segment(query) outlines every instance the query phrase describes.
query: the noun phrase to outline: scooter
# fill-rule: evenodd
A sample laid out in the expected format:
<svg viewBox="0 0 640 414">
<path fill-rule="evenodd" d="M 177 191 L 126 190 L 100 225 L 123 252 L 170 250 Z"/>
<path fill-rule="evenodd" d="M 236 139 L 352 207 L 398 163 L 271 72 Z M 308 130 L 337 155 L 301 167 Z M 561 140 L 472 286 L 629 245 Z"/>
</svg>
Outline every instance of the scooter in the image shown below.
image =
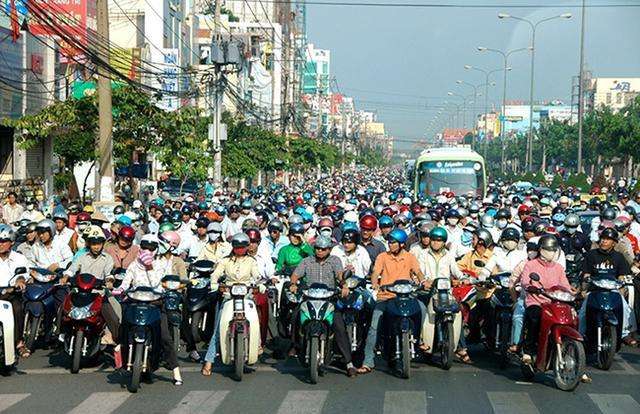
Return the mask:
<svg viewBox="0 0 640 414">
<path fill-rule="evenodd" d="M 335 305 L 343 314 L 346 331 L 351 345 L 351 351 L 355 361 L 363 359 L 363 351 L 370 322 L 372 313 L 375 303 L 373 297 L 366 288 L 367 284 L 367 280 L 359 277 L 350 275 L 345 272 L 345 285 L 349 290 L 349 294 L 345 297 L 339 297 Z"/>
<path fill-rule="evenodd" d="M 195 262 L 191 265 L 190 282 L 187 286 L 186 312 L 185 319 L 186 325 L 184 329 L 188 329 L 196 344 L 202 341 L 208 341 L 213 333 L 214 317 L 211 313 L 214 308 L 213 305 L 216 294 L 211 292 L 210 287 L 210 281 L 211 275 L 215 266 L 213 262 L 208 260 L 200 260 Z"/>
<path fill-rule="evenodd" d="M 521 368 L 524 377 L 528 380 L 532 380 L 536 372 L 545 372 L 552 369 L 555 385 L 563 391 L 572 391 L 578 386 L 585 369 L 586 359 L 582 336 L 578 330 L 578 316 L 573 305 L 575 299 L 574 295 L 561 288 L 554 288 L 546 291 L 543 287 L 528 286 L 527 291 L 534 294 L 541 294 L 552 301 L 542 305 L 540 328 L 535 363 L 531 364 L 522 363 Z M 540 282 L 540 276 L 533 272 L 530 277 L 533 282 Z"/>
<path fill-rule="evenodd" d="M 11 302 L 0 300 L 0 375 L 7 375 L 13 368 L 17 361 L 15 353 L 14 323 L 13 308 Z M 12 286 L 16 279 L 26 274 L 26 268 L 23 267 L 16 269 L 14 277 L 10 281 L 8 286 L 0 287 L 0 296 L 12 293 L 16 289 Z"/>
<path fill-rule="evenodd" d="M 252 365 L 257 362 L 261 342 L 259 320 L 256 306 L 251 295 L 255 287 L 242 284 L 234 284 L 230 286 L 221 285 L 222 288 L 228 290 L 230 296 L 230 300 L 225 301 L 220 311 L 219 327 L 220 351 L 222 362 L 226 365 L 233 365 L 236 379 L 241 382 L 244 372 L 245 364 Z"/>
<path fill-rule="evenodd" d="M 127 370 L 132 372 L 128 386 L 129 391 L 133 393 L 137 392 L 142 374 L 149 375 L 158 367 L 159 357 L 161 349 L 160 323 L 161 319 L 160 306 L 156 304 L 162 299 L 162 293 L 148 287 L 139 287 L 127 292 L 127 302 L 122 319 L 125 325 L 122 348 L 126 354 L 125 358 Z"/>
<path fill-rule="evenodd" d="M 621 338 L 623 319 L 623 304 L 619 289 L 624 285 L 616 280 L 601 279 L 597 280 L 591 279 L 589 283 L 589 293 L 586 299 L 586 329 L 585 333 L 587 352 L 595 354 L 598 368 L 608 370 L 612 365 L 614 356 L 621 346 Z"/>
<path fill-rule="evenodd" d="M 494 309 L 495 320 L 494 321 L 494 339 L 495 337 L 494 351 L 498 353 L 499 359 L 499 365 L 501 369 L 505 369 L 509 362 L 509 344 L 511 340 L 512 320 L 514 302 L 509 289 L 510 279 L 511 273 L 503 273 L 490 276 L 495 288 L 496 288 L 491 298 L 491 303 Z"/>
<path fill-rule="evenodd" d="M 162 278 L 162 285 L 164 290 L 163 307 L 166 314 L 174 349 L 178 352 L 179 351 L 181 342 L 180 330 L 182 322 L 183 304 L 183 295 L 182 291 L 185 286 L 181 281 L 179 276 L 175 275 L 168 275 Z"/>
<path fill-rule="evenodd" d="M 23 295 L 24 299 L 24 310 L 25 314 L 23 335 L 26 349 L 33 351 L 37 340 L 41 334 L 50 335 L 53 328 L 56 311 L 54 292 L 60 287 L 56 283 L 59 277 L 59 273 L 50 271 L 42 268 L 31 268 L 31 274 L 33 279 L 33 283 L 27 284 Z"/>
<path fill-rule="evenodd" d="M 433 280 L 425 319 L 422 326 L 422 336 L 424 343 L 431 344 L 430 355 L 439 355 L 441 367 L 446 370 L 451 368 L 454 352 L 459 342 L 462 325 L 462 316 L 460 312 L 460 307 L 452 293 L 451 282 L 449 278 L 437 278 Z"/>
<path fill-rule="evenodd" d="M 566 274 L 569 281 L 572 287 L 576 288 L 580 288 L 582 284 L 582 270 L 584 259 L 582 253 L 575 251 L 565 254 L 566 264 Z"/>
<path fill-rule="evenodd" d="M 81 274 L 75 277 L 74 286 L 66 296 L 62 306 L 61 334 L 63 335 L 65 352 L 71 357 L 70 371 L 74 374 L 79 372 L 82 362 L 95 359 L 101 350 L 101 338 L 105 325 L 105 321 L 101 313 L 102 304 L 105 299 L 100 290 L 102 283 L 90 274 Z"/>
<path fill-rule="evenodd" d="M 280 302 L 277 321 L 278 329 L 278 333 L 281 338 L 291 338 L 291 333 L 292 319 L 295 311 L 303 299 L 301 289 L 294 293 L 289 290 L 290 280 L 288 276 L 280 276 L 283 286 L 280 297 Z"/>
<path fill-rule="evenodd" d="M 332 326 L 335 308 L 331 300 L 336 293 L 336 289 L 330 288 L 325 284 L 319 283 L 313 283 L 308 288 L 303 290 L 303 301 L 300 305 L 299 319 L 299 335 L 300 341 L 299 346 L 299 357 L 301 364 L 309 369 L 309 377 L 312 384 L 317 384 L 319 375 L 323 375 L 333 358 L 333 333 Z"/>
<path fill-rule="evenodd" d="M 394 293 L 396 298 L 389 299 L 384 316 L 382 342 L 383 352 L 390 366 L 394 366 L 402 378 L 410 378 L 411 360 L 416 357 L 416 349 L 415 344 L 420 339 L 415 337 L 420 327 L 421 312 L 415 292 L 420 288 L 408 280 L 399 280 L 392 284 L 381 286 L 379 289 Z"/>
</svg>

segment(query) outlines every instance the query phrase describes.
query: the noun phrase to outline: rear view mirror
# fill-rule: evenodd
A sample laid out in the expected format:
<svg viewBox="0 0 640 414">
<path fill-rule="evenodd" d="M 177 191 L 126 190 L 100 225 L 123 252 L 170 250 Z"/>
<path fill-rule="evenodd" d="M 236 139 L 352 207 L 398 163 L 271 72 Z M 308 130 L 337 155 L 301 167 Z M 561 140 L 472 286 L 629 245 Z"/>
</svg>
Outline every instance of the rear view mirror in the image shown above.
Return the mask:
<svg viewBox="0 0 640 414">
<path fill-rule="evenodd" d="M 27 271 L 26 267 L 19 267 L 15 269 L 14 275 L 18 275 L 27 273 Z"/>
<path fill-rule="evenodd" d="M 534 272 L 530 274 L 530 279 L 534 281 L 539 282 L 540 280 L 540 276 L 536 273 Z"/>
<path fill-rule="evenodd" d="M 474 265 L 477 267 L 485 267 L 485 262 L 481 260 L 474 260 Z"/>
</svg>

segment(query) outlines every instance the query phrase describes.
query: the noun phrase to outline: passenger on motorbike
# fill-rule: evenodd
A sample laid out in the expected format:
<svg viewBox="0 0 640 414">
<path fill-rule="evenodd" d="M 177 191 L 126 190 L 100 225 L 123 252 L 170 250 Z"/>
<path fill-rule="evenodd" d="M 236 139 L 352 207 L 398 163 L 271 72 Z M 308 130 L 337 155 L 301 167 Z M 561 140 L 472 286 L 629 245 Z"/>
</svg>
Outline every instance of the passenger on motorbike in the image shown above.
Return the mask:
<svg viewBox="0 0 640 414">
<path fill-rule="evenodd" d="M 282 248 L 290 243 L 288 238 L 282 234 L 284 230 L 284 224 L 277 218 L 270 221 L 267 226 L 268 233 L 268 237 L 263 237 L 258 248 L 259 254 L 265 257 L 269 257 L 274 263 L 277 261 L 279 252 Z"/>
<path fill-rule="evenodd" d="M 303 236 L 305 232 L 304 227 L 301 223 L 294 223 L 290 225 L 289 232 L 289 244 L 281 248 L 278 254 L 278 259 L 276 265 L 276 274 L 291 274 L 297 265 L 301 262 L 303 258 L 313 255 L 314 252 L 312 247 L 303 240 Z"/>
<path fill-rule="evenodd" d="M 207 227 L 207 232 L 208 242 L 200 252 L 196 260 L 209 260 L 216 264 L 220 262 L 224 257 L 228 256 L 231 251 L 231 245 L 222 239 L 223 230 L 221 224 L 217 222 L 211 222 Z"/>
<path fill-rule="evenodd" d="M 274 275 L 275 271 L 275 267 L 273 261 L 268 257 L 261 256 L 259 253 L 259 246 L 261 242 L 261 232 L 256 228 L 245 230 L 245 233 L 249 239 L 249 243 L 247 253 L 256 260 L 258 268 L 260 282 L 264 283 L 270 280 L 275 283 L 277 280 Z M 260 322 L 260 330 L 262 347 L 266 346 L 269 316 L 268 297 L 266 293 L 255 292 L 254 295 L 254 300 L 257 309 Z"/>
<path fill-rule="evenodd" d="M 219 288 L 218 282 L 224 276 L 226 285 L 239 284 L 254 285 L 260 281 L 260 275 L 256 259 L 248 255 L 249 237 L 244 233 L 238 233 L 231 238 L 232 253 L 229 256 L 221 260 L 211 276 L 211 288 L 213 292 Z M 219 302 L 214 325 L 214 333 L 209 344 L 201 374 L 205 376 L 210 376 L 212 371 L 212 366 L 218 351 L 220 312 L 224 302 Z M 228 297 L 223 300 L 229 300 Z"/>
<path fill-rule="evenodd" d="M 135 230 L 129 226 L 123 226 L 119 231 L 117 237 L 117 242 L 105 248 L 105 252 L 112 256 L 114 264 L 114 268 L 118 268 L 127 269 L 132 262 L 138 257 L 139 250 L 139 246 L 133 244 L 135 237 Z"/>
<path fill-rule="evenodd" d="M 207 229 L 210 222 L 206 217 L 199 217 L 195 222 L 195 230 L 179 247 L 179 252 L 183 259 L 185 258 L 196 259 L 207 244 L 209 240 L 208 239 Z"/>
<path fill-rule="evenodd" d="M 34 263 L 33 247 L 38 240 L 38 236 L 36 230 L 37 223 L 32 222 L 27 225 L 25 236 L 25 241 L 19 244 L 15 250 L 25 256 L 29 263 Z"/>
<path fill-rule="evenodd" d="M 404 249 L 404 245 L 407 239 L 407 233 L 400 229 L 394 229 L 388 234 L 389 251 L 380 254 L 376 260 L 371 277 L 372 286 L 377 300 L 373 313 L 371 323 L 366 342 L 364 362 L 357 372 L 365 374 L 371 372 L 375 366 L 374 355 L 374 349 L 376 345 L 380 321 L 387 305 L 386 301 L 395 295 L 390 292 L 379 290 L 379 287 L 391 284 L 398 280 L 416 280 L 425 287 L 429 286 L 415 256 Z M 426 308 L 422 302 L 418 301 L 420 307 L 423 321 L 426 313 Z M 421 348 L 426 350 L 428 348 L 422 343 Z M 420 337 L 416 333 L 415 337 Z"/>
<path fill-rule="evenodd" d="M 359 245 L 360 239 L 360 233 L 354 229 L 347 229 L 342 234 L 341 244 L 334 246 L 330 254 L 339 258 L 345 271 L 350 270 L 354 276 L 364 279 L 368 276 L 371 266 L 371 260 L 367 251 L 365 248 Z"/>
</svg>

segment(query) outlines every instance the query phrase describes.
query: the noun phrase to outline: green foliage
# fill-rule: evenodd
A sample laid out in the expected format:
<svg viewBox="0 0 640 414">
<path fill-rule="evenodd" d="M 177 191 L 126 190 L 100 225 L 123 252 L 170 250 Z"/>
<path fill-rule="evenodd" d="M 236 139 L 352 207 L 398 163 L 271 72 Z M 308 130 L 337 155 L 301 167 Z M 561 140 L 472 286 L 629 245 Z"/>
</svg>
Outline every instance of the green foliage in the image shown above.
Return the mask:
<svg viewBox="0 0 640 414">
<path fill-rule="evenodd" d="M 564 181 L 562 177 L 558 174 L 555 174 L 551 183 L 551 188 L 555 189 L 560 187 L 560 186 L 564 185 Z"/>
<path fill-rule="evenodd" d="M 360 153 L 360 154 L 356 159 L 356 163 L 364 165 L 370 168 L 376 168 L 381 167 L 387 164 L 387 161 L 384 156 L 381 150 L 377 148 L 363 148 Z"/>
</svg>

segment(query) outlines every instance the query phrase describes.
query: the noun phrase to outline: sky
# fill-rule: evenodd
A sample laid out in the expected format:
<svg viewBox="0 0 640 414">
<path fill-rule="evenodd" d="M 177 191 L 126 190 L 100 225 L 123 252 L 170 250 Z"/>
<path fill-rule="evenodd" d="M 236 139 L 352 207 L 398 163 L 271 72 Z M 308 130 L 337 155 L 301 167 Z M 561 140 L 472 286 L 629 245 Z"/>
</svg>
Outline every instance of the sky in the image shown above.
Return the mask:
<svg viewBox="0 0 640 414">
<path fill-rule="evenodd" d="M 307 39 L 317 47 L 331 50 L 331 70 L 341 93 L 355 97 L 357 109 L 377 110 L 380 122 L 385 122 L 386 130 L 396 137 L 396 149 L 402 150 L 414 147 L 414 141 L 423 139 L 429 123 L 445 101 L 462 101 L 446 95 L 450 91 L 465 95 L 473 94 L 472 87 L 457 84 L 456 79 L 477 85 L 485 83 L 485 75 L 477 71 L 465 70 L 465 64 L 492 71 L 503 67 L 503 58 L 500 54 L 477 51 L 478 45 L 505 51 L 530 46 L 531 30 L 528 24 L 511 19 L 497 19 L 497 13 L 502 12 L 535 21 L 565 13 L 572 13 L 572 19 L 558 19 L 539 24 L 536 35 L 535 76 L 534 101 L 558 99 L 569 104 L 571 99 L 571 79 L 578 74 L 581 18 L 579 0 L 561 1 L 537 0 L 374 0 L 370 2 L 473 5 L 496 5 L 490 8 L 415 8 L 307 5 Z M 640 77 L 640 55 L 638 44 L 640 37 L 640 7 L 620 7 L 597 8 L 586 8 L 585 62 L 594 77 Z M 508 63 L 512 69 L 508 74 L 507 99 L 528 102 L 530 82 L 530 53 L 526 51 L 512 54 Z M 500 106 L 502 98 L 502 72 L 490 76 L 497 85 L 489 88 L 488 101 Z M 639 0 L 589 0 L 586 4 L 640 4 Z M 511 8 L 507 6 L 549 4 L 552 8 Z M 484 111 L 484 96 L 476 107 L 479 114 Z"/>
</svg>

